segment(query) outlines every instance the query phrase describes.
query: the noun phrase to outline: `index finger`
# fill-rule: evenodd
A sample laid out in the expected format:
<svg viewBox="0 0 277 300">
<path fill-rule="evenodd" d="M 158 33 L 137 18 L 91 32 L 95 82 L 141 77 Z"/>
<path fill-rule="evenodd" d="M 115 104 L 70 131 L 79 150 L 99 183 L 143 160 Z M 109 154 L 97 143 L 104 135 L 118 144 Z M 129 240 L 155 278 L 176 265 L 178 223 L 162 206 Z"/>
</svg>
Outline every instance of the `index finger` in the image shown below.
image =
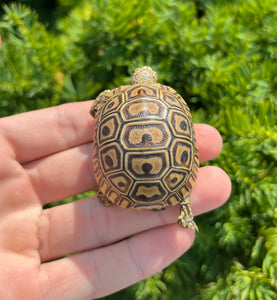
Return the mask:
<svg viewBox="0 0 277 300">
<path fill-rule="evenodd" d="M 86 101 L 75 103 L 69 103 L 58 106 L 35 111 L 28 112 L 0 119 L 0 132 L 8 142 L 17 160 L 21 163 L 25 163 L 58 152 L 86 143 L 91 140 L 94 123 L 93 119 L 89 115 L 91 101 Z"/>
</svg>

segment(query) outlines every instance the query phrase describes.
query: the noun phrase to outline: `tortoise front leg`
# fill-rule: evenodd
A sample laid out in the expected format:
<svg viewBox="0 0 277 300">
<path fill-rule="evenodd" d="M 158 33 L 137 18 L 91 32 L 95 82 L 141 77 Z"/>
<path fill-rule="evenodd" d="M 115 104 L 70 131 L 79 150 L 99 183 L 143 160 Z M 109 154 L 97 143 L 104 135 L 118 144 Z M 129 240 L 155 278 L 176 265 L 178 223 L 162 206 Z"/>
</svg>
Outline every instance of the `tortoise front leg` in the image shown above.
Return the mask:
<svg viewBox="0 0 277 300">
<path fill-rule="evenodd" d="M 188 193 L 180 204 L 180 213 L 178 219 L 178 223 L 181 227 L 186 228 L 192 229 L 196 231 L 198 231 L 198 227 L 197 226 L 193 220 L 193 215 L 190 206 L 190 194 Z"/>
<path fill-rule="evenodd" d="M 95 118 L 100 109 L 102 108 L 105 103 L 109 100 L 109 96 L 110 90 L 106 90 L 102 92 L 101 92 L 94 101 L 92 106 L 90 110 L 90 114 Z"/>
</svg>

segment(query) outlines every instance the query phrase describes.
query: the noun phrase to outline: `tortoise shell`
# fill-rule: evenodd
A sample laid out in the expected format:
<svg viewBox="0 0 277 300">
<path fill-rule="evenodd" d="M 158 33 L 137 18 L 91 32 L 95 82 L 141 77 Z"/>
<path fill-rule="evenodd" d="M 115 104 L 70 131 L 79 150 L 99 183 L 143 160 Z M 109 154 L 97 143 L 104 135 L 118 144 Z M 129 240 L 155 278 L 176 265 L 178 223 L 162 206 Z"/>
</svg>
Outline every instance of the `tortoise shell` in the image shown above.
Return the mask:
<svg viewBox="0 0 277 300">
<path fill-rule="evenodd" d="M 190 196 L 189 192 L 192 188 L 197 177 L 199 164 L 198 153 L 190 111 L 185 101 L 175 90 L 170 87 L 157 83 L 157 74 L 149 67 L 144 67 L 136 70 L 131 79 L 131 85 L 121 86 L 110 91 L 106 90 L 99 95 L 92 105 L 91 113 L 96 119 L 96 124 L 94 134 L 93 164 L 96 178 L 99 188 L 98 198 L 105 206 L 114 203 L 123 208 L 158 210 L 162 209 L 166 206 L 179 204 L 181 209 L 178 222 L 182 227 L 187 228 L 197 229 L 190 207 Z"/>
</svg>

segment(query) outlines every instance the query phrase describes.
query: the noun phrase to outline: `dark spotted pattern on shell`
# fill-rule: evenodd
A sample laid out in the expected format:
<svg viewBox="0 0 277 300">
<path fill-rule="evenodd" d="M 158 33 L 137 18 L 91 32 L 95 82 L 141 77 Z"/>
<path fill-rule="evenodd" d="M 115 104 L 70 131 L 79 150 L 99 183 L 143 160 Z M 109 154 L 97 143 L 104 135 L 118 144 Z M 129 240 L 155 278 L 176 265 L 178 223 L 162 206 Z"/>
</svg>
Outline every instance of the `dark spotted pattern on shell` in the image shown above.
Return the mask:
<svg viewBox="0 0 277 300">
<path fill-rule="evenodd" d="M 172 88 L 156 83 L 145 84 L 136 82 L 128 86 L 122 86 L 111 91 L 106 91 L 106 99 L 97 113 L 96 120 L 96 129 L 94 135 L 94 142 L 93 163 L 100 192 L 111 202 L 115 203 L 124 208 L 132 207 L 138 209 L 159 209 L 167 205 L 180 204 L 191 189 L 197 177 L 199 163 L 197 146 L 195 140 L 193 126 L 190 111 L 184 99 Z"/>
</svg>

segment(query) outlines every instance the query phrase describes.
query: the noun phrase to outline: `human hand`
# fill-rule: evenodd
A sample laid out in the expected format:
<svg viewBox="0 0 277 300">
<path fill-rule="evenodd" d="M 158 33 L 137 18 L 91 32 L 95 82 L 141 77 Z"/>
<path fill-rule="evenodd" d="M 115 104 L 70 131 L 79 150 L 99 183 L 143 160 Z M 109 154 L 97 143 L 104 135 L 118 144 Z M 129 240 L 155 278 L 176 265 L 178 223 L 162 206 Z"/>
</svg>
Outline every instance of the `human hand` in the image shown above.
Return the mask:
<svg viewBox="0 0 277 300">
<path fill-rule="evenodd" d="M 26 113 L 0 119 L 0 299 L 40 299 L 89 299 L 101 297 L 119 290 L 160 271 L 189 249 L 194 239 L 194 231 L 180 228 L 176 223 L 180 207 L 169 207 L 160 212 L 127 210 L 114 206 L 106 208 L 94 197 L 44 210 L 43 205 L 60 200 L 93 189 L 97 188 L 91 161 L 92 149 L 91 137 L 93 132 L 94 122 L 88 113 L 92 102 L 80 102 Z M 209 166 L 200 168 L 198 179 L 192 191 L 191 206 L 194 215 L 198 215 L 220 206 L 228 199 L 231 188 L 230 180 L 224 171 L 216 167 Z M 221 138 L 217 131 L 208 125 L 196 124 L 195 128 L 201 162 L 214 158 L 220 153 L 222 144 Z M 52 260 L 77 252 L 82 252 L 73 256 Z"/>
</svg>

